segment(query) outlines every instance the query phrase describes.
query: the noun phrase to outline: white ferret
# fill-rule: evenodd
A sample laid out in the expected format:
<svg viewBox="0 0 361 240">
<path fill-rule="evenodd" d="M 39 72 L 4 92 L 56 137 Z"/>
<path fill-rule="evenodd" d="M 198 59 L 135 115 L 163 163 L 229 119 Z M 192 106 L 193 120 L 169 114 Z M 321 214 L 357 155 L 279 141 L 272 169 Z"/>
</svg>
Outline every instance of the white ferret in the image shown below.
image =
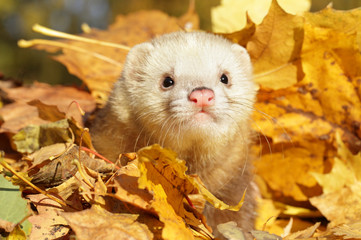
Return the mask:
<svg viewBox="0 0 361 240">
<path fill-rule="evenodd" d="M 142 147 L 156 143 L 175 151 L 180 159 L 186 160 L 190 173 L 198 174 L 208 189 L 219 198 L 229 204 L 235 204 L 241 199 L 245 189 L 247 190 L 244 204 L 239 212 L 225 210 L 221 211 L 207 205 L 205 211 L 208 223 L 216 230 L 218 224 L 234 220 L 246 234 L 253 228 L 255 215 L 255 202 L 256 188 L 252 180 L 253 176 L 249 145 L 253 136 L 249 123 L 256 94 L 255 86 L 252 80 L 252 68 L 250 58 L 246 50 L 242 47 L 216 35 L 199 32 L 188 33 L 177 32 L 158 37 L 151 41 L 137 45 L 131 49 L 127 57 L 121 77 L 116 83 L 107 104 L 97 115 L 91 131 L 95 148 L 103 155 L 115 161 L 120 153 L 135 151 Z"/>
</svg>

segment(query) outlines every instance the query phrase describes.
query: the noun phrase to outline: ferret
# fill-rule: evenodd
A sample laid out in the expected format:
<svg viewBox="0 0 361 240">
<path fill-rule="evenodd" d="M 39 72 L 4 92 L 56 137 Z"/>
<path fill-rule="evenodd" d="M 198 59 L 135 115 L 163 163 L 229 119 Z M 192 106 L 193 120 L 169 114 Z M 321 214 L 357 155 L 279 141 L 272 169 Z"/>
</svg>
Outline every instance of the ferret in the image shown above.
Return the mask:
<svg viewBox="0 0 361 240">
<path fill-rule="evenodd" d="M 219 36 L 202 32 L 176 32 L 160 36 L 150 41 L 134 46 L 128 53 L 120 79 L 116 83 L 105 107 L 98 112 L 91 131 L 94 146 L 103 156 L 115 161 L 120 153 L 135 151 L 142 147 L 157 143 L 176 152 L 179 158 L 185 160 L 190 174 L 197 174 L 208 189 L 216 196 L 228 204 L 238 204 L 246 188 L 245 202 L 240 211 L 218 210 L 207 204 L 204 211 L 208 224 L 217 232 L 216 225 L 234 220 L 250 239 L 249 231 L 254 228 L 256 187 L 252 181 L 253 176 L 251 162 L 250 146 L 252 135 L 250 120 L 256 93 L 256 88 L 252 78 L 252 67 L 250 57 L 245 48 Z"/>
</svg>

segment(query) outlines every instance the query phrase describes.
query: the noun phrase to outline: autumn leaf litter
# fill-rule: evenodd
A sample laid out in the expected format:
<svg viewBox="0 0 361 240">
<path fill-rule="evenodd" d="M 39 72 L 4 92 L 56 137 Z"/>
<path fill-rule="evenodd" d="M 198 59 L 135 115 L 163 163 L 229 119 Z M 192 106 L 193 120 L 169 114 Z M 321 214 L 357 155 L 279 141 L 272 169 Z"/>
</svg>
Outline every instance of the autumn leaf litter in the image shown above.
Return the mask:
<svg viewBox="0 0 361 240">
<path fill-rule="evenodd" d="M 247 47 L 254 65 L 255 81 L 260 85 L 253 126 L 259 137 L 253 147 L 254 153 L 260 156 L 255 162 L 256 180 L 261 192 L 256 230 L 252 234 L 257 239 L 298 239 L 302 238 L 347 239 L 360 239 L 361 207 L 360 203 L 361 149 L 361 85 L 360 26 L 355 19 L 360 19 L 361 10 L 337 11 L 329 7 L 317 13 L 306 13 L 301 16 L 286 13 L 274 0 L 263 22 L 255 24 L 249 17 L 243 30 L 222 35 Z M 238 206 L 230 206 L 218 200 L 204 188 L 198 178 L 186 175 L 186 164 L 171 151 L 156 145 L 141 149 L 137 154 L 123 155 L 118 166 L 108 163 L 95 154 L 89 134 L 82 124 L 77 108 L 70 102 L 77 101 L 86 112 L 92 112 L 95 107 L 94 96 L 98 103 L 103 103 L 114 81 L 121 72 L 121 65 L 128 51 L 102 46 L 91 45 L 95 52 L 85 54 L 65 45 L 86 49 L 92 44 L 71 40 L 60 40 L 60 46 L 39 41 L 34 47 L 47 51 L 62 50 L 62 54 L 54 57 L 85 82 L 93 97 L 85 91 L 67 87 L 53 87 L 37 83 L 29 87 L 19 87 L 8 84 L 1 85 L 6 98 L 10 100 L 0 110 L 4 120 L 0 130 L 0 137 L 5 154 L 1 158 L 1 170 L 6 179 L 19 186 L 19 191 L 32 207 L 31 211 L 21 213 L 16 223 L 30 214 L 28 220 L 32 225 L 31 234 L 28 228 L 20 229 L 13 224 L 11 228 L 6 228 L 10 235 L 19 239 L 46 239 L 66 238 L 75 234 L 78 239 L 193 239 L 212 239 L 211 231 L 201 213 L 206 200 L 219 207 L 228 208 L 241 207 L 242 199 Z M 197 15 L 190 11 L 179 19 L 171 17 L 157 11 L 143 11 L 121 17 L 106 31 L 92 29 L 82 37 L 112 42 L 129 46 L 145 41 L 156 35 L 177 30 L 186 23 L 192 23 L 193 29 L 198 29 Z M 230 223 L 219 227 L 227 238 L 239 238 L 240 231 Z M 118 64 L 111 64 L 97 54 L 99 53 Z M 70 97 L 65 97 L 70 90 L 74 92 Z M 39 187 L 40 191 L 34 190 L 31 184 Z M 148 31 L 137 31 L 137 27 Z M 90 63 L 95 68 L 88 68 Z"/>
</svg>

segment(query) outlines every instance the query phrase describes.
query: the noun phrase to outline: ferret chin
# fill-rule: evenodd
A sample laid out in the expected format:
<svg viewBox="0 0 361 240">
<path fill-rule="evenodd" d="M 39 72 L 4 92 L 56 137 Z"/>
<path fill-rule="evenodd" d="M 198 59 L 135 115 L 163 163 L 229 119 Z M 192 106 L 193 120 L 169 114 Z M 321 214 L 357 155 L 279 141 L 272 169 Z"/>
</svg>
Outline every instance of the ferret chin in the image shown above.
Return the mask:
<svg viewBox="0 0 361 240">
<path fill-rule="evenodd" d="M 218 235 L 216 225 L 234 220 L 244 232 L 247 238 L 251 238 L 249 232 L 253 227 L 255 215 L 255 200 L 257 189 L 252 180 L 253 178 L 250 148 L 252 133 L 249 122 L 252 111 L 256 93 L 253 81 L 250 57 L 244 48 L 219 36 L 201 32 L 186 33 L 177 32 L 157 37 L 153 41 L 135 45 L 128 54 L 121 77 L 115 84 L 107 104 L 97 115 L 91 130 L 94 145 L 99 152 L 111 160 L 116 160 L 120 153 L 135 151 L 142 147 L 156 143 L 174 150 L 180 158 L 186 160 L 189 172 L 198 174 L 208 189 L 219 198 L 229 204 L 235 204 L 241 199 L 247 187 L 245 203 L 239 212 L 217 210 L 208 204 L 204 212 L 208 222 Z"/>
</svg>

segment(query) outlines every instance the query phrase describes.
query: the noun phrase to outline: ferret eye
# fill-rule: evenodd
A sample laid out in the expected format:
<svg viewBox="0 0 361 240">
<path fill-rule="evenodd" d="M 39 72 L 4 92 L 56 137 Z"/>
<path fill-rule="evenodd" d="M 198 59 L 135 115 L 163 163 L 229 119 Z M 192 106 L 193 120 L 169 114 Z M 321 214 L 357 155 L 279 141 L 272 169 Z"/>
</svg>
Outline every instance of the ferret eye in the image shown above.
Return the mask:
<svg viewBox="0 0 361 240">
<path fill-rule="evenodd" d="M 174 85 L 174 81 L 171 77 L 167 76 L 167 78 L 166 76 L 162 83 L 162 87 L 164 88 L 168 88 Z"/>
<path fill-rule="evenodd" d="M 221 82 L 225 84 L 228 84 L 228 78 L 226 74 L 222 74 L 221 78 L 220 79 Z"/>
</svg>

